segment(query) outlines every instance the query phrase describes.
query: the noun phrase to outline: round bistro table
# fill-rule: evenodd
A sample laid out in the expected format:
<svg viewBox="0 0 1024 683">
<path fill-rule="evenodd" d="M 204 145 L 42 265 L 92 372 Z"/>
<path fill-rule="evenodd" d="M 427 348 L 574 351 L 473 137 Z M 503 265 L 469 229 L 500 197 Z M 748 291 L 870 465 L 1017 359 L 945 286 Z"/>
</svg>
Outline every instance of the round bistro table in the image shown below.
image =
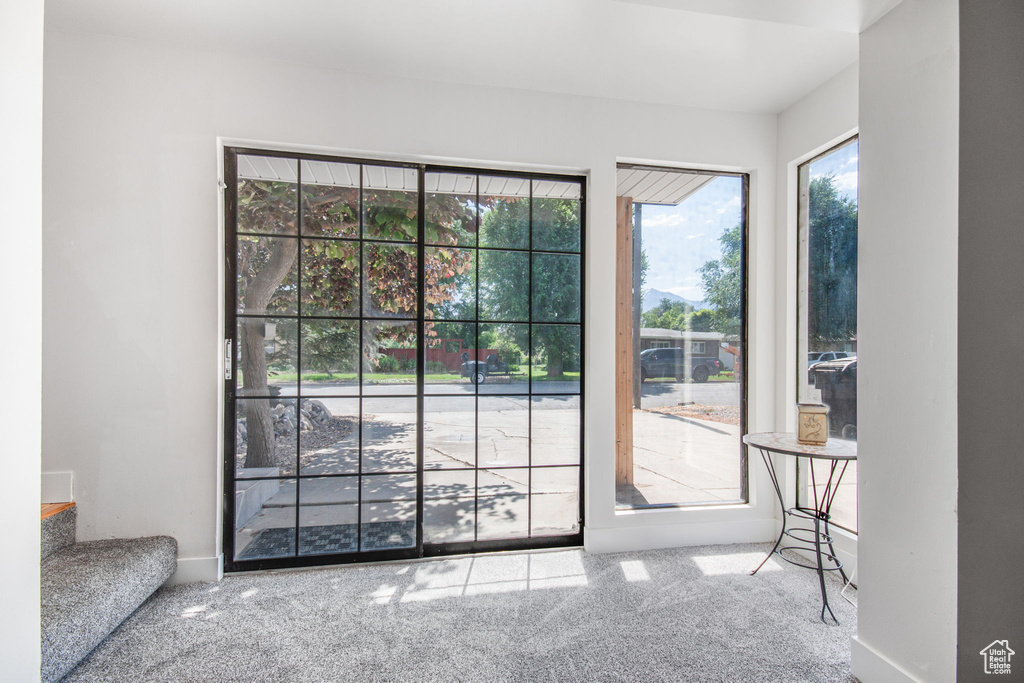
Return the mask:
<svg viewBox="0 0 1024 683">
<path fill-rule="evenodd" d="M 848 464 L 857 459 L 857 444 L 853 441 L 830 439 L 825 445 L 811 445 L 799 443 L 794 433 L 765 432 L 748 434 L 743 437 L 744 443 L 759 450 L 777 495 L 782 513 L 782 530 L 772 550 L 751 574 L 755 574 L 774 553 L 791 564 L 817 571 L 822 599 L 821 619 L 824 623 L 826 609 L 835 623 L 839 623 L 829 605 L 824 576 L 825 571 L 838 571 L 846 583 L 847 577 L 833 547 L 833 539 L 829 532 L 830 509 Z M 830 465 L 828 482 L 820 488 L 812 472 L 813 507 L 798 506 L 787 509 L 770 453 L 775 453 L 808 459 L 812 464 L 814 460 L 827 461 Z M 802 550 L 811 552 L 816 561 L 811 565 L 782 555 L 782 550 Z M 785 537 L 791 538 L 790 545 L 780 547 Z M 802 522 L 810 522 L 813 526 L 798 526 Z"/>
</svg>

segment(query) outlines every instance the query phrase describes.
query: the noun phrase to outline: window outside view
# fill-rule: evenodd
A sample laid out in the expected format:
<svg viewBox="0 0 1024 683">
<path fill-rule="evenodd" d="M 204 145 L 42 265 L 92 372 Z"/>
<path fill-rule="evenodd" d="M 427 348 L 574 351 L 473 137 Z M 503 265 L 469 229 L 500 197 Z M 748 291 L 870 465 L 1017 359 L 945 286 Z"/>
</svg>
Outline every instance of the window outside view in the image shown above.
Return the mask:
<svg viewBox="0 0 1024 683">
<path fill-rule="evenodd" d="M 582 183 L 572 178 L 428 171 L 410 167 L 238 154 L 234 249 L 235 372 L 232 378 L 234 425 L 231 441 L 234 508 L 233 561 L 244 562 L 359 553 L 420 553 L 423 545 L 514 541 L 523 546 L 578 534 L 580 527 L 582 320 Z"/>
<path fill-rule="evenodd" d="M 746 499 L 746 461 L 741 439 L 744 388 L 743 365 L 744 320 L 743 313 L 745 230 L 745 176 L 621 166 L 617 174 L 620 203 L 628 199 L 633 241 L 632 462 L 620 457 L 617 479 L 617 507 L 621 508 L 737 502 Z M 620 400 L 620 408 L 630 405 Z"/>
<path fill-rule="evenodd" d="M 799 167 L 798 240 L 799 249 L 797 386 L 799 402 L 822 403 L 829 406 L 829 439 L 857 439 L 857 255 L 858 203 L 858 142 L 855 138 Z M 831 508 L 832 524 L 857 532 L 857 463 L 852 461 L 844 475 Z M 813 486 L 821 491 L 828 481 L 829 463 L 818 462 L 810 469 L 800 462 L 799 487 L 801 501 L 813 500 Z"/>
</svg>

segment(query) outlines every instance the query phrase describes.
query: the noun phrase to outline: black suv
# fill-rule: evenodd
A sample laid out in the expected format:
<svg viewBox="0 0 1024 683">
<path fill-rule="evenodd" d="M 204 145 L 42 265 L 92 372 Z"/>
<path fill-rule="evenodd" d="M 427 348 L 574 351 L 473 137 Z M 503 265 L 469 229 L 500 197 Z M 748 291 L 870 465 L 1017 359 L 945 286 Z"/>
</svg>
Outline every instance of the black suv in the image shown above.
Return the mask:
<svg viewBox="0 0 1024 683">
<path fill-rule="evenodd" d="M 648 349 L 640 353 L 641 363 L 641 382 L 645 381 L 650 378 L 665 377 L 674 377 L 678 382 L 688 378 L 698 383 L 706 382 L 710 376 L 720 373 L 724 368 L 723 363 L 717 358 L 711 357 L 685 356 L 683 348 L 673 347 L 667 348 Z"/>
<path fill-rule="evenodd" d="M 829 421 L 831 435 L 847 439 L 856 439 L 857 421 L 857 357 L 846 358 L 823 362 L 814 365 L 810 371 L 810 378 L 814 386 L 821 391 L 821 402 L 830 406 Z"/>
</svg>

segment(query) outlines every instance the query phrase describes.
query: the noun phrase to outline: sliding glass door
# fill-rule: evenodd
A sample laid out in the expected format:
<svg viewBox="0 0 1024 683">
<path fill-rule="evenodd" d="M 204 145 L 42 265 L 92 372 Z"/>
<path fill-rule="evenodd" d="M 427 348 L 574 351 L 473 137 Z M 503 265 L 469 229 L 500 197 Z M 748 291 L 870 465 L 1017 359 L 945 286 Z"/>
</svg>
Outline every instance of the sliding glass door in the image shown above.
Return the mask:
<svg viewBox="0 0 1024 683">
<path fill-rule="evenodd" d="M 396 558 L 478 550 L 578 544 L 581 540 L 580 488 L 582 388 L 583 179 L 576 177 L 534 175 L 229 149 L 226 153 L 226 316 L 225 547 L 229 570 Z"/>
</svg>

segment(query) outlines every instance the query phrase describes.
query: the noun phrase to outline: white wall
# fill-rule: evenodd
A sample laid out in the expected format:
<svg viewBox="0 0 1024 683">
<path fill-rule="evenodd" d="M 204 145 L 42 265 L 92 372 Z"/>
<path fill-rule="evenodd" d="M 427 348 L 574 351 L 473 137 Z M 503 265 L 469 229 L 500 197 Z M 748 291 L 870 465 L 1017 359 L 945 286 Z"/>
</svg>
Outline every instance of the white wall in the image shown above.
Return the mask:
<svg viewBox="0 0 1024 683">
<path fill-rule="evenodd" d="M 776 317 L 779 322 L 776 332 L 775 395 L 777 406 L 775 428 L 780 431 L 794 431 L 796 422 L 797 322 L 797 175 L 798 165 L 856 133 L 858 114 L 858 63 L 853 63 L 778 115 L 777 190 L 775 198 L 776 234 Z M 846 567 L 848 576 L 856 572 L 856 536 L 837 528 L 832 528 L 837 552 Z M 775 463 L 783 490 L 788 496 L 787 505 L 795 505 L 796 464 L 793 458 L 779 456 Z"/>
<path fill-rule="evenodd" d="M 613 473 L 613 307 L 615 162 L 622 158 L 751 171 L 751 430 L 774 427 L 774 277 L 775 117 L 678 108 L 508 90 L 383 79 L 181 49 L 127 40 L 49 32 L 47 36 L 44 241 L 44 470 L 74 470 L 82 538 L 166 533 L 177 537 L 183 558 L 196 558 L 194 577 L 207 577 L 219 547 L 220 294 L 217 171 L 217 137 L 271 141 L 419 159 L 439 157 L 509 166 L 531 164 L 590 173 L 587 266 L 587 544 L 594 550 L 720 540 L 763 540 L 772 536 L 773 495 L 765 477 L 753 467 L 753 506 L 615 515 Z"/>
<path fill-rule="evenodd" d="M 3 555 L 0 572 L 3 617 L 0 621 L 0 659 L 5 680 L 20 681 L 40 680 L 39 586 L 39 543 L 41 367 L 41 252 L 43 52 L 43 3 L 35 0 L 11 0 L 0 4 L 0 128 L 5 131 L 0 177 L 0 202 L 4 207 L 4 239 L 0 254 L 0 318 L 4 323 L 0 344 L 5 362 L 5 389 L 0 395 L 0 410 L 5 424 L 2 451 L 3 475 L 0 479 L 0 517 L 4 526 Z"/>
<path fill-rule="evenodd" d="M 778 115 L 778 142 L 777 187 L 775 210 L 777 229 L 777 250 L 776 267 L 780 274 L 776 283 L 776 314 L 786 322 L 778 328 L 779 345 L 776 367 L 776 399 L 781 407 L 777 415 L 777 428 L 792 432 L 796 417 L 796 351 L 797 315 L 796 302 L 797 280 L 797 165 L 854 135 L 857 130 L 859 65 L 855 62 Z"/>
<path fill-rule="evenodd" d="M 862 34 L 860 54 L 860 157 L 859 440 L 860 510 L 858 635 L 853 647 L 852 673 L 866 683 L 885 680 L 908 680 L 899 671 L 921 681 L 955 680 L 956 629 L 957 357 L 958 64 L 957 0 L 906 0 Z M 936 371 L 920 371 L 923 358 Z"/>
</svg>

